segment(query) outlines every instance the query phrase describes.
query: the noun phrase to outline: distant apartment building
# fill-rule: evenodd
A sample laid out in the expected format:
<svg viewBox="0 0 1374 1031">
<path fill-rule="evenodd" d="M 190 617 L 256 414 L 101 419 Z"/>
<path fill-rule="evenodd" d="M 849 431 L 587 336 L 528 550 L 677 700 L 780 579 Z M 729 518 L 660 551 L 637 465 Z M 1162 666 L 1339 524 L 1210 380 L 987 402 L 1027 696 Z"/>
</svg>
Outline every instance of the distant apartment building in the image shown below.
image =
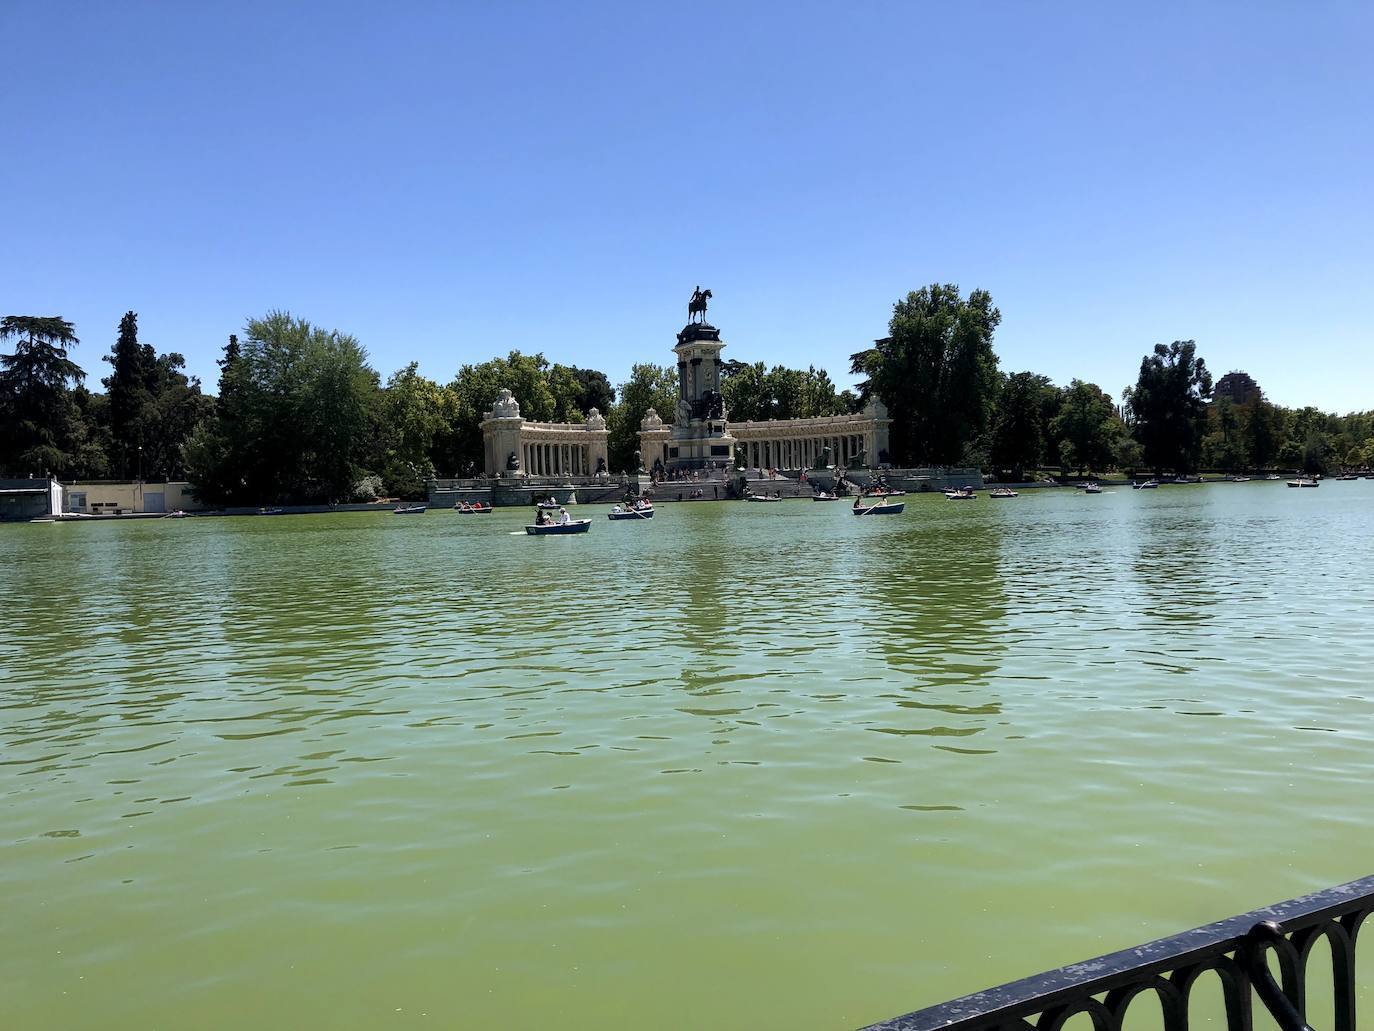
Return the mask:
<svg viewBox="0 0 1374 1031">
<path fill-rule="evenodd" d="M 1250 375 L 1242 371 L 1231 371 L 1224 375 L 1213 386 L 1213 400 L 1228 400 L 1234 404 L 1243 405 L 1253 398 L 1263 396 L 1260 387 Z"/>
</svg>

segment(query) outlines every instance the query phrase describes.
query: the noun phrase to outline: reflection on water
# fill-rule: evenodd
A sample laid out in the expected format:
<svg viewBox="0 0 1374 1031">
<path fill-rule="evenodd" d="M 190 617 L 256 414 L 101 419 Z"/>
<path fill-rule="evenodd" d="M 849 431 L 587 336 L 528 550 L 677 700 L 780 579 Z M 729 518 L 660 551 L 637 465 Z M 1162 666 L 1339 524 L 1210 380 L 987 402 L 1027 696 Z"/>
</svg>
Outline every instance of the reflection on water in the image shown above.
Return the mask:
<svg viewBox="0 0 1374 1031">
<path fill-rule="evenodd" d="M 437 510 L 418 520 L 362 515 L 0 527 L 0 866 L 9 935 L 0 957 L 17 1026 L 180 1024 L 191 1010 L 208 1026 L 516 1025 L 849 1026 L 1362 874 L 1362 773 L 1368 766 L 1373 582 L 1363 548 L 1374 522 L 1374 483 L 1290 493 L 1262 483 L 1115 493 L 1027 492 L 1013 502 L 911 497 L 902 517 L 860 521 L 839 505 L 666 505 L 652 523 L 597 522 L 585 538 L 525 538 L 515 511 L 473 521 Z"/>
</svg>

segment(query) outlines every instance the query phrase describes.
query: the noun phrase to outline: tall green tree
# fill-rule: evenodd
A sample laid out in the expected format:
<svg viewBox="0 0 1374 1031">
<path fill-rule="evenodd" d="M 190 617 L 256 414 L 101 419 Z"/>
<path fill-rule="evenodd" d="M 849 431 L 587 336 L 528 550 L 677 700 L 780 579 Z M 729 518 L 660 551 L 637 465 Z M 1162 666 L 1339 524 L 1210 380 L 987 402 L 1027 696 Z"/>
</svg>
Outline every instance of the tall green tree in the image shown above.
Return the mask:
<svg viewBox="0 0 1374 1031">
<path fill-rule="evenodd" d="M 675 369 L 647 363 L 633 365 L 629 380 L 619 387 L 619 400 L 608 417 L 608 461 L 611 472 L 634 471 L 634 452 L 638 450 L 640 425 L 648 410 L 652 407 L 667 424 L 673 421 L 678 394 L 678 378 Z"/>
<path fill-rule="evenodd" d="M 152 346 L 138 340 L 137 314 L 131 310 L 122 317 L 113 350 L 102 359 L 111 365 L 110 375 L 101 380 L 106 388 L 111 472 L 120 477 L 174 478 L 182 474 L 182 447 L 199 421 L 212 409 L 212 402 L 202 394 L 198 379 L 185 375 L 185 357 L 175 352 L 159 355 Z"/>
<path fill-rule="evenodd" d="M 804 370 L 777 365 L 770 370 L 761 362 L 749 364 L 733 361 L 724 364 L 721 390 L 729 419 L 733 421 L 752 421 L 822 417 L 848 412 L 854 396 L 841 397 L 825 370 L 811 366 Z"/>
<path fill-rule="evenodd" d="M 214 411 L 214 401 L 203 393 L 199 379 L 185 374 L 185 358 L 178 352 L 156 355 L 153 372 L 151 394 L 151 407 L 145 423 L 146 442 L 143 454 L 144 476 L 178 480 L 185 476 L 182 447 L 200 421 Z"/>
<path fill-rule="evenodd" d="M 480 423 L 485 413 L 491 410 L 501 389 L 509 389 L 520 406 L 522 418 L 532 421 L 552 421 L 557 413 L 559 402 L 549 384 L 549 365 L 542 354 L 528 355 L 514 349 L 504 358 L 494 358 L 484 363 L 463 365 L 452 384 L 454 421 L 450 433 L 453 442 L 455 463 L 462 469 L 480 469 L 484 455 Z M 563 399 L 567 411 L 568 394 Z"/>
<path fill-rule="evenodd" d="M 1275 407 L 1256 392 L 1238 410 L 1242 447 L 1250 465 L 1256 468 L 1269 468 L 1276 459 L 1280 441 L 1280 428 L 1281 418 Z"/>
<path fill-rule="evenodd" d="M 1207 431 L 1202 443 L 1202 459 L 1204 467 L 1234 471 L 1245 469 L 1251 465 L 1240 407 L 1233 403 L 1229 397 L 1216 397 L 1207 410 Z"/>
<path fill-rule="evenodd" d="M 1059 411 L 1051 426 L 1052 435 L 1060 442 L 1061 456 L 1066 465 L 1078 468 L 1081 473 L 1090 470 L 1106 471 L 1116 458 L 1113 453 L 1115 412 L 1111 396 L 1107 394 L 1097 385 L 1074 379 L 1064 391 Z"/>
<path fill-rule="evenodd" d="M 999 393 L 992 431 L 990 460 L 993 466 L 1000 471 L 1010 472 L 1015 480 L 1024 479 L 1026 470 L 1037 468 L 1044 462 L 1048 427 L 1045 416 L 1049 406 L 1046 396 L 1055 397 L 1058 393 L 1047 376 L 1021 371 L 1010 376 Z"/>
<path fill-rule="evenodd" d="M 1186 473 L 1196 467 L 1205 426 L 1206 402 L 1211 393 L 1212 380 L 1204 361 L 1196 355 L 1196 342 L 1189 340 L 1155 345 L 1153 353 L 1142 358 L 1138 379 L 1128 398 L 1135 436 L 1141 444 L 1144 462 L 1158 473 L 1167 469 Z"/>
<path fill-rule="evenodd" d="M 859 388 L 864 399 L 875 393 L 885 404 L 893 420 L 891 431 L 892 460 L 899 464 L 957 464 L 990 428 L 998 387 L 998 359 L 992 349 L 992 337 L 1002 317 L 986 290 L 974 290 L 965 300 L 955 284 L 931 284 L 895 303 L 887 337 L 876 342 L 874 347 L 852 356 L 851 372 L 864 377 Z"/>
<path fill-rule="evenodd" d="M 435 475 L 433 452 L 436 439 L 445 429 L 446 419 L 444 391 L 435 383 L 418 373 L 418 363 L 412 363 L 389 378 L 381 398 L 378 437 L 382 450 L 377 459 L 386 492 L 395 496 L 416 497 L 423 493 L 426 479 Z"/>
<path fill-rule="evenodd" d="M 772 418 L 772 397 L 767 368 L 762 361 L 749 364 L 738 361 L 726 361 L 723 366 L 721 389 L 724 405 L 729 419 L 737 422 L 758 421 Z"/>
<path fill-rule="evenodd" d="M 574 372 L 583 390 L 578 405 L 584 413 L 590 413 L 594 407 L 604 416 L 616 402 L 616 392 L 605 372 L 597 370 L 580 368 L 574 368 Z"/>
<path fill-rule="evenodd" d="M 138 455 L 151 441 L 154 402 L 153 393 L 156 376 L 156 357 L 152 347 L 139 343 L 136 312 L 128 311 L 121 319 L 112 352 L 102 359 L 111 364 L 111 374 L 102 380 L 108 399 L 108 410 L 112 447 L 110 457 L 113 470 L 122 478 L 133 477 L 138 469 Z"/>
<path fill-rule="evenodd" d="M 69 358 L 68 349 L 80 343 L 70 322 L 59 317 L 9 316 L 0 319 L 0 343 L 13 341 L 13 353 L 0 355 L 0 470 L 16 475 L 65 475 L 76 469 L 80 442 L 85 435 L 80 412 L 73 398 L 73 388 L 84 380 L 84 372 Z"/>
<path fill-rule="evenodd" d="M 1333 459 L 1334 445 L 1328 430 L 1329 416 L 1314 407 L 1308 406 L 1288 412 L 1286 429 L 1279 453 L 1279 459 L 1286 466 L 1299 468 L 1308 473 L 1324 473 L 1329 471 Z"/>
<path fill-rule="evenodd" d="M 576 370 L 568 366 L 556 364 L 547 370 L 547 383 L 554 400 L 552 420 L 558 422 L 581 422 L 585 417 L 585 413 L 580 405 L 583 393 L 582 384 L 576 376 Z"/>
<path fill-rule="evenodd" d="M 366 363 L 366 353 L 355 338 L 332 329 L 327 331 L 279 310 L 248 323 L 243 344 L 232 338 L 221 364 L 221 393 L 214 418 L 203 422 L 184 448 L 189 475 L 200 496 L 213 502 L 244 505 L 292 501 L 347 500 L 364 470 L 364 460 L 376 451 L 371 432 L 377 423 L 378 376 Z"/>
</svg>

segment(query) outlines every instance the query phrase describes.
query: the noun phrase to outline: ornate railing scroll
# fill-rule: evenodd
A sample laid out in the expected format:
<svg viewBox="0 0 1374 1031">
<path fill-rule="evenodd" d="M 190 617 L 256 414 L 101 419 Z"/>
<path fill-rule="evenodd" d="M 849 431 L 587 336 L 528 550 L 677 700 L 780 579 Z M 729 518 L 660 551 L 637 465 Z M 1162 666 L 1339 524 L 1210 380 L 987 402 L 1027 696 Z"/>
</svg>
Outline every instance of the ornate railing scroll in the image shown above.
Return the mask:
<svg viewBox="0 0 1374 1031">
<path fill-rule="evenodd" d="M 1136 997 L 1152 991 L 1160 1002 L 1164 1031 L 1187 1031 L 1190 993 L 1202 975 L 1214 971 L 1220 978 L 1228 1031 L 1252 1031 L 1252 996 L 1256 994 L 1283 1031 L 1306 1031 L 1306 971 L 1313 948 L 1325 937 L 1331 951 L 1335 1026 L 1316 1031 L 1355 1031 L 1355 945 L 1361 925 L 1374 908 L 1374 875 L 1166 938 L 970 995 L 873 1025 L 864 1031 L 1059 1031 L 1070 1018 L 1082 1013 L 1090 1018 L 1094 1031 L 1121 1031 L 1126 1011 Z M 1270 972 L 1268 953 L 1277 959 L 1278 980 Z"/>
</svg>

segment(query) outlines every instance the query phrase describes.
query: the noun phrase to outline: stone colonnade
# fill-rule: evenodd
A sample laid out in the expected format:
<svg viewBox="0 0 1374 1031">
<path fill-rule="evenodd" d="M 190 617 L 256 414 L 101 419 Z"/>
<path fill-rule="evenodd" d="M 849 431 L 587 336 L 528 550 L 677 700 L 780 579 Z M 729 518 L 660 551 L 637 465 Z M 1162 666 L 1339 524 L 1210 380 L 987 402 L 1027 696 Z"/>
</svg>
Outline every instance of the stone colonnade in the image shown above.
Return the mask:
<svg viewBox="0 0 1374 1031">
<path fill-rule="evenodd" d="M 521 467 L 528 476 L 592 475 L 596 470 L 592 444 L 584 442 L 573 442 L 555 435 L 548 439 L 540 439 L 548 434 L 529 433 L 528 428 L 521 436 Z"/>
<path fill-rule="evenodd" d="M 787 436 L 763 436 L 756 439 L 739 439 L 738 449 L 748 467 L 787 469 L 813 468 L 823 456 L 825 447 L 830 447 L 829 464 L 844 467 L 859 461 L 861 454 L 865 464 L 876 464 L 876 456 L 871 433 L 844 434 L 795 438 Z M 739 435 L 739 427 L 737 423 L 731 430 Z"/>
<path fill-rule="evenodd" d="M 887 460 L 890 419 L 884 406 L 873 398 L 861 413 L 846 415 L 805 419 L 729 423 L 730 432 L 737 440 L 737 452 L 747 467 L 786 469 L 811 468 L 825 460 L 825 448 L 831 449 L 827 465 L 846 467 L 860 463 L 873 467 Z"/>
<path fill-rule="evenodd" d="M 535 476 L 548 477 L 590 476 L 606 472 L 608 437 L 605 418 L 594 408 L 582 423 L 552 423 L 527 421 L 521 416 L 519 406 L 508 390 L 502 389 L 492 411 L 485 413 L 481 424 L 484 440 L 484 470 L 488 475 L 511 477 Z"/>
</svg>

